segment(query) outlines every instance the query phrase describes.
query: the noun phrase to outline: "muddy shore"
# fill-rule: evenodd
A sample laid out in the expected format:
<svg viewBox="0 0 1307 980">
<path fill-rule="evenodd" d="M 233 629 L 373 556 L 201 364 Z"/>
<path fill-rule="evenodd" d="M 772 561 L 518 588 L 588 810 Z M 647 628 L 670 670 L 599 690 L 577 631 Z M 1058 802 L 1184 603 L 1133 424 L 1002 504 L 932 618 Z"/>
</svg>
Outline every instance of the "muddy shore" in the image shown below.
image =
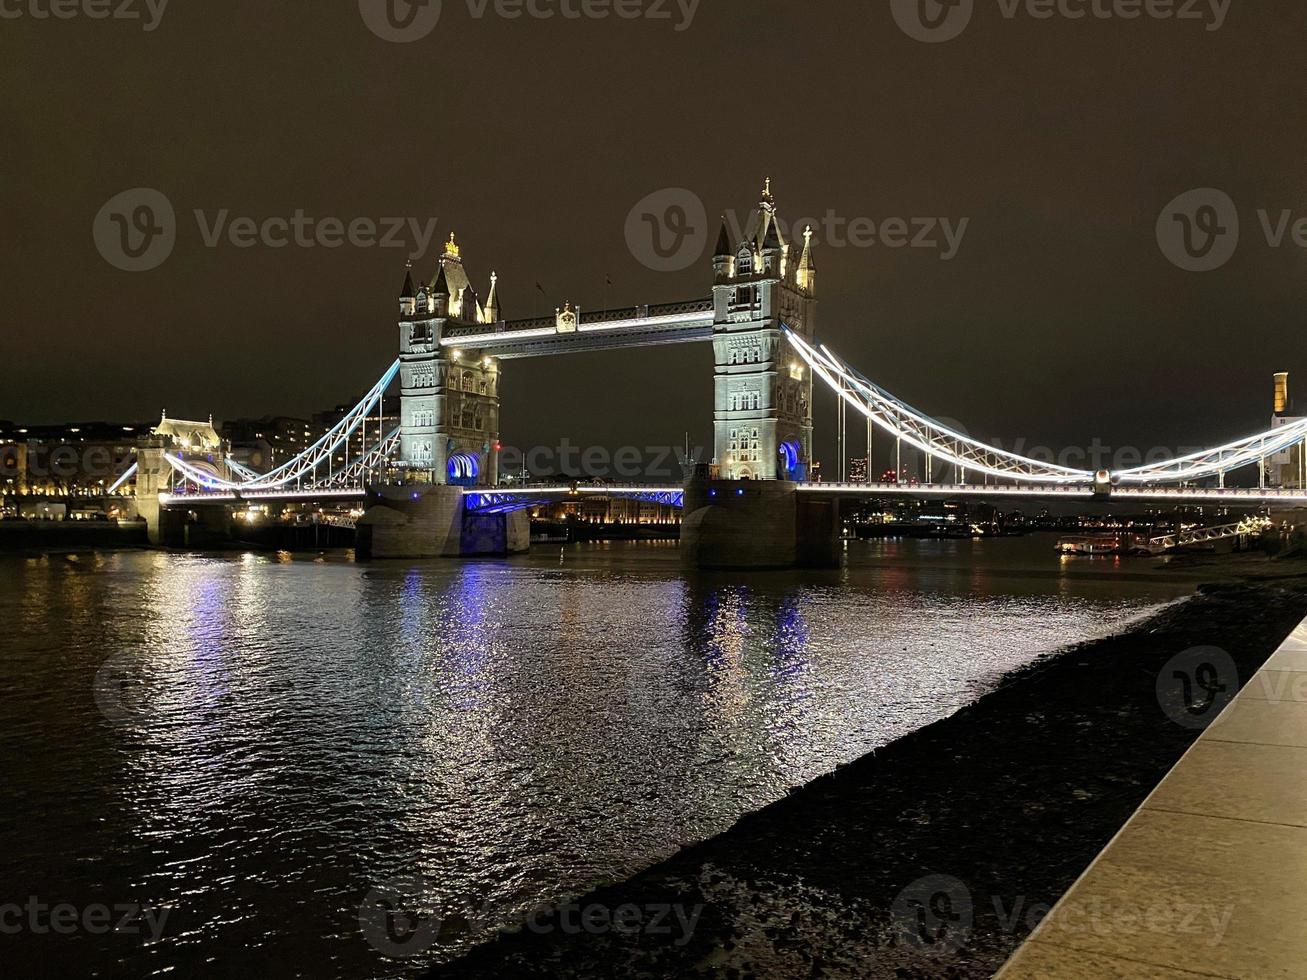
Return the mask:
<svg viewBox="0 0 1307 980">
<path fill-rule="evenodd" d="M 434 969 L 432 978 L 639 977 L 989 978 L 1132 814 L 1199 733 L 1172 720 L 1158 703 L 1157 676 L 1171 658 L 1193 647 L 1220 647 L 1232 655 L 1242 684 L 1307 615 L 1307 576 L 1301 563 L 1242 562 L 1232 572 L 1227 559 L 1217 582 L 1120 636 L 1069 648 L 1006 678 L 1001 687 L 950 717 L 843 767 L 738 822 L 733 828 L 624 882 L 601 888 L 565 907 L 535 916 L 531 928 L 508 932 L 459 961 Z M 903 935 L 903 913 L 930 877 L 950 882 L 952 900 L 923 914 L 948 919 L 965 910 L 974 923 L 965 941 L 923 942 Z M 653 929 L 653 909 L 676 908 Z M 579 927 L 588 908 L 591 928 Z"/>
</svg>

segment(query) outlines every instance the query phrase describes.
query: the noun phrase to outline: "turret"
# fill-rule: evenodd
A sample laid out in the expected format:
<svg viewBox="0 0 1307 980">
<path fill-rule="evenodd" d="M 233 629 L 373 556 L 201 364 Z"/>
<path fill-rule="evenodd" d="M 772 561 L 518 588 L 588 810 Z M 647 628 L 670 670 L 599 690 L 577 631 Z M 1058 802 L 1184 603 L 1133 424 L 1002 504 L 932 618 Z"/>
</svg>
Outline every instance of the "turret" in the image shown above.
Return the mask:
<svg viewBox="0 0 1307 980">
<path fill-rule="evenodd" d="M 796 284 L 799 288 L 809 293 L 815 293 L 815 284 L 816 270 L 812 252 L 812 240 L 813 234 L 811 226 L 806 226 L 804 233 L 804 248 L 795 274 Z"/>
<path fill-rule="evenodd" d="M 721 228 L 713 259 L 714 275 L 718 281 L 728 280 L 734 276 L 734 252 L 725 216 L 723 216 Z"/>
<path fill-rule="evenodd" d="M 442 264 L 431 289 L 431 311 L 433 315 L 440 317 L 448 316 L 451 292 L 448 283 L 445 270 Z"/>
<path fill-rule="evenodd" d="M 492 272 L 490 289 L 484 309 L 484 323 L 494 323 L 504 319 L 500 310 L 497 289 L 498 278 L 496 273 Z"/>
<path fill-rule="evenodd" d="M 406 266 L 406 274 L 399 300 L 399 308 L 401 316 L 413 316 L 416 312 L 416 299 L 417 295 L 412 276 L 412 264 L 410 260 Z"/>
</svg>

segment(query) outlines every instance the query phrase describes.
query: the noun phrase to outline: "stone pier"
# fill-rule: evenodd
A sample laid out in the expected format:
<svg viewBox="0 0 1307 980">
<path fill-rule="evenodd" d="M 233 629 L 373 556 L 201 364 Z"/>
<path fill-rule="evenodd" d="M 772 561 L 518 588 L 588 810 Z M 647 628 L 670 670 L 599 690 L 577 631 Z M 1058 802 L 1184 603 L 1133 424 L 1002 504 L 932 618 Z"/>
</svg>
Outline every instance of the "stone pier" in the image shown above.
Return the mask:
<svg viewBox="0 0 1307 980">
<path fill-rule="evenodd" d="M 465 508 L 463 491 L 460 487 L 426 484 L 369 486 L 365 515 L 357 522 L 356 556 L 361 560 L 447 558 L 505 556 L 530 551 L 530 519 L 526 511 L 488 515 L 470 513 Z"/>
<path fill-rule="evenodd" d="M 701 466 L 686 484 L 681 549 L 683 565 L 704 569 L 751 570 L 836 567 L 840 564 L 839 505 L 836 499 L 797 493 L 797 484 L 785 481 L 733 480 L 712 479 Z"/>
</svg>

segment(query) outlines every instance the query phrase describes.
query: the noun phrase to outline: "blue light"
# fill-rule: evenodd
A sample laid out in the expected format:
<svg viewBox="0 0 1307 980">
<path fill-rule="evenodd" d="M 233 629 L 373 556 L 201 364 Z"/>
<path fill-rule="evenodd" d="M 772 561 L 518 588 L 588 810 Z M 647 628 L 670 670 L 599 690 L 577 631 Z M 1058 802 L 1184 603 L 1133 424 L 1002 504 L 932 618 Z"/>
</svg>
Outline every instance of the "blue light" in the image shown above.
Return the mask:
<svg viewBox="0 0 1307 980">
<path fill-rule="evenodd" d="M 710 489 L 709 494 L 710 498 L 715 498 L 717 495 L 717 489 Z"/>
<path fill-rule="evenodd" d="M 467 453 L 459 453 L 450 457 L 447 466 L 447 471 L 450 484 L 458 486 L 471 487 L 476 485 L 480 469 L 479 459 L 475 454 Z"/>
<path fill-rule="evenodd" d="M 789 479 L 796 479 L 800 468 L 800 447 L 798 443 L 792 441 L 788 441 L 781 444 L 779 452 L 782 457 L 785 474 Z"/>
<path fill-rule="evenodd" d="M 744 496 L 745 492 L 743 488 L 741 488 L 736 491 L 737 496 Z"/>
</svg>

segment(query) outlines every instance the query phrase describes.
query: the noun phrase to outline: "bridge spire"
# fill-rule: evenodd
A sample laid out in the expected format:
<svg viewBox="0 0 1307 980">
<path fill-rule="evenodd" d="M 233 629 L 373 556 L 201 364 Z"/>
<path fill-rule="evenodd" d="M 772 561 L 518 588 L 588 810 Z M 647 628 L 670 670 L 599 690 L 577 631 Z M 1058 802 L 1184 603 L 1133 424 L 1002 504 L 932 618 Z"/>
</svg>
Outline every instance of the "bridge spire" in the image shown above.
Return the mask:
<svg viewBox="0 0 1307 980">
<path fill-rule="evenodd" d="M 484 317 L 486 323 L 494 323 L 503 319 L 499 306 L 499 300 L 497 290 L 498 277 L 496 272 L 492 272 L 490 290 L 484 308 Z"/>
<path fill-rule="evenodd" d="M 809 224 L 804 231 L 804 245 L 801 257 L 796 272 L 796 281 L 799 286 L 810 293 L 814 291 L 816 270 L 812 252 L 812 245 L 813 231 Z"/>
</svg>

